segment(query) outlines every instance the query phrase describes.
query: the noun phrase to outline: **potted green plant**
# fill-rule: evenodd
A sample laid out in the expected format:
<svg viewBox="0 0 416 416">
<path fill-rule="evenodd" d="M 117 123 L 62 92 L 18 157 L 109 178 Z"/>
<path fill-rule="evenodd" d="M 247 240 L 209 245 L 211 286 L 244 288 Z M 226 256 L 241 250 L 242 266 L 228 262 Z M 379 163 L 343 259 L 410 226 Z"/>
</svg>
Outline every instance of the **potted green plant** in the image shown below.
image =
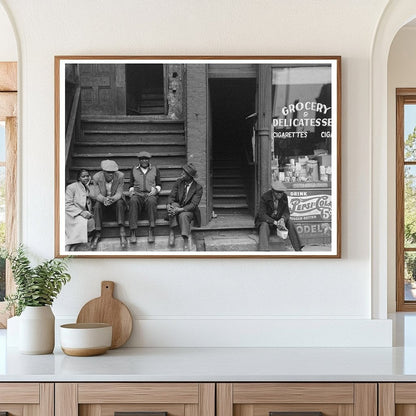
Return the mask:
<svg viewBox="0 0 416 416">
<path fill-rule="evenodd" d="M 55 319 L 51 307 L 53 302 L 63 287 L 70 279 L 68 269 L 67 258 L 46 260 L 36 266 L 32 266 L 23 246 L 19 246 L 16 250 L 9 252 L 3 252 L 3 256 L 10 261 L 11 268 L 16 286 L 16 292 L 5 297 L 9 310 L 14 310 L 14 314 L 19 316 L 19 351 L 27 354 L 44 354 L 51 353 L 54 348 Z"/>
</svg>

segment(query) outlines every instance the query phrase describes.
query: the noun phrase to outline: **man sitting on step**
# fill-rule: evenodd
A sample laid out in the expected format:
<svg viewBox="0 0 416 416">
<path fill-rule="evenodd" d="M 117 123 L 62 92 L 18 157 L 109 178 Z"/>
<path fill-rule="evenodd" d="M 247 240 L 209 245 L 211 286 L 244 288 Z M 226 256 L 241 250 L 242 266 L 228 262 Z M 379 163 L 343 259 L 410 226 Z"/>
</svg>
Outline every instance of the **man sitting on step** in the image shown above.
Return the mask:
<svg viewBox="0 0 416 416">
<path fill-rule="evenodd" d="M 261 197 L 258 213 L 255 219 L 255 225 L 258 229 L 259 235 L 259 245 L 258 249 L 261 251 L 269 251 L 269 238 L 272 231 L 276 234 L 277 229 L 281 227 L 286 227 L 292 246 L 295 251 L 301 251 L 304 246 L 301 242 L 298 233 L 294 224 L 291 220 L 288 202 L 288 198 L 286 192 L 286 187 L 282 182 L 273 180 L 271 189 L 265 192 Z"/>
<path fill-rule="evenodd" d="M 161 190 L 161 186 L 160 173 L 157 167 L 150 164 L 151 154 L 145 151 L 138 153 L 139 164 L 131 169 L 129 193 L 130 197 L 129 210 L 130 243 L 135 245 L 137 241 L 136 234 L 138 224 L 138 220 L 143 210 L 146 210 L 149 223 L 148 242 L 154 244 L 154 231 L 157 215 L 157 209 L 158 195 Z"/>
<path fill-rule="evenodd" d="M 183 251 L 189 251 L 189 240 L 191 223 L 194 219 L 195 226 L 200 226 L 201 218 L 200 212 L 198 206 L 202 197 L 203 191 L 203 187 L 194 180 L 198 172 L 190 162 L 182 167 L 183 171 L 178 180 L 176 181 L 168 198 L 167 208 L 170 228 L 169 241 L 169 246 L 172 247 L 175 245 L 175 236 L 174 227 L 179 226 L 180 232 L 183 239 Z"/>
<path fill-rule="evenodd" d="M 115 215 L 117 223 L 120 228 L 120 242 L 123 249 L 127 248 L 127 243 L 124 224 L 126 205 L 123 193 L 124 181 L 124 174 L 119 171 L 119 167 L 115 161 L 106 159 L 101 162 L 101 167 L 102 171 L 97 172 L 93 177 L 93 184 L 90 195 L 91 199 L 95 200 L 93 211 L 96 232 L 91 243 L 91 249 L 96 250 L 99 239 L 100 241 L 104 213 L 111 212 L 111 215 Z"/>
</svg>

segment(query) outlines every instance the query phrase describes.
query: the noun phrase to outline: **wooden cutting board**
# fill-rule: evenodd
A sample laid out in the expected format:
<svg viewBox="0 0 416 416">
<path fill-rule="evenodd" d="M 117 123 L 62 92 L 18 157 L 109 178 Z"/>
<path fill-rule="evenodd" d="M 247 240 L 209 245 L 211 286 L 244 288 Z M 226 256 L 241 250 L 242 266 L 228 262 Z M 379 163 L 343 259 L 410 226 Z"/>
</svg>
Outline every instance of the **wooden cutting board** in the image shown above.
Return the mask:
<svg viewBox="0 0 416 416">
<path fill-rule="evenodd" d="M 117 348 L 123 345 L 130 337 L 132 330 L 132 317 L 127 307 L 120 301 L 113 297 L 113 293 L 115 284 L 111 281 L 103 281 L 101 284 L 101 296 L 90 301 L 83 306 L 78 315 L 77 319 L 77 323 L 107 323 L 112 325 L 112 340 L 111 349 Z"/>
</svg>

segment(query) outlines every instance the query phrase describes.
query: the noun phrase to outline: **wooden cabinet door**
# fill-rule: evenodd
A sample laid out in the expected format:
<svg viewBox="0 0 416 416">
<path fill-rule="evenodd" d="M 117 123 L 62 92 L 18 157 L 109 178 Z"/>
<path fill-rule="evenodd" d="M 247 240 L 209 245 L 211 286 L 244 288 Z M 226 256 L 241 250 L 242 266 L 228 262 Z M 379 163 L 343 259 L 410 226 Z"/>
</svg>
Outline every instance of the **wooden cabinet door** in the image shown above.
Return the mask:
<svg viewBox="0 0 416 416">
<path fill-rule="evenodd" d="M 379 416 L 416 416 L 416 383 L 379 383 Z"/>
<path fill-rule="evenodd" d="M 233 383 L 219 383 L 217 387 L 217 416 L 319 416 L 377 416 L 377 383 Z"/>
<path fill-rule="evenodd" d="M 54 387 L 53 383 L 0 383 L 0 414 L 6 414 L 10 416 L 54 416 Z"/>
<path fill-rule="evenodd" d="M 55 416 L 114 416 L 117 412 L 132 415 L 138 414 L 142 416 L 155 416 L 155 414 L 166 414 L 166 416 L 215 416 L 215 384 L 211 383 L 89 383 L 57 383 L 55 387 Z"/>
</svg>

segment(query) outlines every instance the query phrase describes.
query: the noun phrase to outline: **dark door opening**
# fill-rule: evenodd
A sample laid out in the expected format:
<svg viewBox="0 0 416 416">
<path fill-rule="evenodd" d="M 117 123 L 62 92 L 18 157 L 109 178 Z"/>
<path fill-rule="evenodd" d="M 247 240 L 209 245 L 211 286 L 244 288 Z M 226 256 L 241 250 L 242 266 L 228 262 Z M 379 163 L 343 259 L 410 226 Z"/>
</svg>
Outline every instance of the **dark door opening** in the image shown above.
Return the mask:
<svg viewBox="0 0 416 416">
<path fill-rule="evenodd" d="M 255 112 L 256 79 L 210 79 L 210 88 L 212 123 L 212 146 L 211 165 L 213 205 L 213 210 L 216 215 L 254 215 L 254 198 L 255 192 L 253 155 L 252 146 L 252 122 L 245 117 Z"/>
<path fill-rule="evenodd" d="M 127 115 L 150 115 L 165 114 L 164 73 L 164 69 L 163 64 L 126 64 L 126 99 Z"/>
</svg>

